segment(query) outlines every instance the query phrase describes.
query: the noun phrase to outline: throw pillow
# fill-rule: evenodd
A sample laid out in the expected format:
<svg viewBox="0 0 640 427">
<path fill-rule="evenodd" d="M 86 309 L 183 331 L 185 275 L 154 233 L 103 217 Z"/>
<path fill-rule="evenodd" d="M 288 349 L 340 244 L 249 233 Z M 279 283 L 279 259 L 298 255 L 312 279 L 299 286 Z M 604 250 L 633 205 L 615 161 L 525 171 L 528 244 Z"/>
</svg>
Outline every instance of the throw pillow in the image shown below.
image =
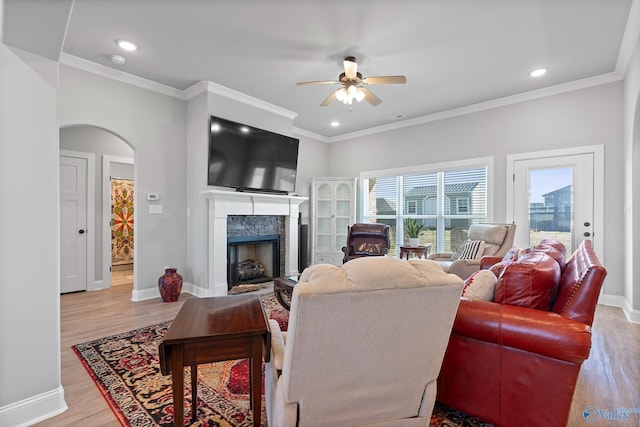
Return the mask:
<svg viewBox="0 0 640 427">
<path fill-rule="evenodd" d="M 467 241 L 464 246 L 458 259 L 476 259 L 481 257 L 483 253 L 484 249 L 485 242 L 481 240 L 477 240 L 473 241 Z"/>
<path fill-rule="evenodd" d="M 494 297 L 494 292 L 497 281 L 497 277 L 489 270 L 480 270 L 475 272 L 465 280 L 463 289 L 462 296 L 469 299 L 476 300 L 493 301 Z"/>
<path fill-rule="evenodd" d="M 559 264 L 550 256 L 544 253 L 532 251 L 526 254 L 515 262 L 508 265 L 501 274 L 496 284 L 494 296 L 494 301 L 498 303 L 526 307 L 543 310 L 549 310 L 553 297 L 556 293 L 561 274 Z"/>
<path fill-rule="evenodd" d="M 514 262 L 513 260 L 504 260 L 495 264 L 487 270 L 491 272 L 496 276 L 494 277 L 499 278 L 502 273 L 507 266 Z"/>
</svg>

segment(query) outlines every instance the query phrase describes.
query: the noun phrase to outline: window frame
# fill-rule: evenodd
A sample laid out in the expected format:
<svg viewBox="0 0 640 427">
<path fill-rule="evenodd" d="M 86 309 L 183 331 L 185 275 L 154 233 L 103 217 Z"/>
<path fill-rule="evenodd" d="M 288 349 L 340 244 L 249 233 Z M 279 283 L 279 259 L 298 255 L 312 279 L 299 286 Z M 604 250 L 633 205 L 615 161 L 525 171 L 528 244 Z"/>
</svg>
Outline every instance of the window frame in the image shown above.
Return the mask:
<svg viewBox="0 0 640 427">
<path fill-rule="evenodd" d="M 402 190 L 403 176 L 463 170 L 463 169 L 486 168 L 486 222 L 493 222 L 494 210 L 494 199 L 493 195 L 494 183 L 494 157 L 482 157 L 470 159 L 389 169 L 362 171 L 359 176 L 357 211 L 357 222 L 368 222 L 369 218 L 374 217 L 378 219 L 395 219 L 397 228 L 395 247 L 402 245 L 403 227 L 404 218 L 411 217 L 419 219 L 437 219 L 437 215 L 417 215 L 401 212 L 398 208 L 395 215 L 365 215 L 367 204 L 368 190 L 366 186 L 369 178 L 377 178 L 397 176 L 401 178 L 397 180 L 396 207 L 407 207 Z M 444 214 L 445 219 L 455 216 L 457 218 L 472 218 L 476 215 L 469 212 L 461 215 L 453 214 L 449 211 Z M 432 248 L 439 252 L 443 251 L 444 245 L 443 239 L 437 239 L 439 248 Z"/>
</svg>

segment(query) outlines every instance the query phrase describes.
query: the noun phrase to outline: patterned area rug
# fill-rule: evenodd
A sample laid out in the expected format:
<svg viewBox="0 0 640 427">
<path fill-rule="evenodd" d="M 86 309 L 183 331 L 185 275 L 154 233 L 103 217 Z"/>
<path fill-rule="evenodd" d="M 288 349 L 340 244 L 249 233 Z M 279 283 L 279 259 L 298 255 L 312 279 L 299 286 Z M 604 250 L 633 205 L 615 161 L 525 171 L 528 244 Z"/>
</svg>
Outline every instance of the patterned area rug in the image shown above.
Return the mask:
<svg viewBox="0 0 640 427">
<path fill-rule="evenodd" d="M 158 345 L 171 322 L 162 323 L 73 346 L 74 350 L 118 419 L 123 426 L 173 426 L 173 413 L 171 376 L 162 376 L 159 369 L 158 354 Z M 197 421 L 190 426 L 203 426 L 240 427 L 253 425 L 249 408 L 249 373 L 248 360 L 241 360 L 198 365 L 198 390 Z M 490 426 L 455 410 L 436 403 L 430 427 L 481 426 Z M 263 295 L 263 302 L 269 317 L 278 321 L 282 328 L 286 330 L 289 313 L 279 305 L 273 295 Z M 191 410 L 190 375 L 185 372 L 185 417 Z M 262 410 L 262 426 L 268 425 L 263 395 Z"/>
</svg>

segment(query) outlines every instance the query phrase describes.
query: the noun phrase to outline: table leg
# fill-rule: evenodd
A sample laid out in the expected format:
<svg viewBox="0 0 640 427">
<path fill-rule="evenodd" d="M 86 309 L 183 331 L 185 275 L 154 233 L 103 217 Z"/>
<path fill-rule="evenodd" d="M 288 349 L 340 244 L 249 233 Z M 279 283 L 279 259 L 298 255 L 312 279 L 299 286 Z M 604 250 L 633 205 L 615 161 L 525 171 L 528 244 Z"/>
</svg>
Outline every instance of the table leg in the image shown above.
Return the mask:
<svg viewBox="0 0 640 427">
<path fill-rule="evenodd" d="M 180 427 L 184 426 L 184 378 L 183 355 L 183 345 L 173 345 L 171 351 L 172 384 L 174 411 L 174 427 Z"/>
<path fill-rule="evenodd" d="M 262 382 L 262 336 L 255 336 L 252 341 L 252 356 L 249 361 L 250 365 L 250 393 L 251 395 L 250 402 L 254 427 L 260 427 L 261 411 L 261 398 L 262 392 L 261 388 Z"/>
<path fill-rule="evenodd" d="M 197 364 L 191 364 L 191 375 L 192 397 L 192 422 L 195 422 L 197 418 L 196 416 L 198 399 L 197 398 Z"/>
</svg>

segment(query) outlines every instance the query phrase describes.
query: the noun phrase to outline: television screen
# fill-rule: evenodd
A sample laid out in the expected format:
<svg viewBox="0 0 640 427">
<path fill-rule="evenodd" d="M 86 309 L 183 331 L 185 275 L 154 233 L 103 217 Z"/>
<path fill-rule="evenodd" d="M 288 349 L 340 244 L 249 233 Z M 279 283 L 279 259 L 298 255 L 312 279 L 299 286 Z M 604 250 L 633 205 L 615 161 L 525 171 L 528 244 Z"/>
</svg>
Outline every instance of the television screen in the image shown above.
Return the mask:
<svg viewBox="0 0 640 427">
<path fill-rule="evenodd" d="M 297 169 L 297 160 L 299 140 L 294 138 L 220 118 L 211 116 L 210 123 L 208 165 L 208 185 L 233 187 L 239 190 L 255 190 L 279 193 L 294 192 Z"/>
</svg>

